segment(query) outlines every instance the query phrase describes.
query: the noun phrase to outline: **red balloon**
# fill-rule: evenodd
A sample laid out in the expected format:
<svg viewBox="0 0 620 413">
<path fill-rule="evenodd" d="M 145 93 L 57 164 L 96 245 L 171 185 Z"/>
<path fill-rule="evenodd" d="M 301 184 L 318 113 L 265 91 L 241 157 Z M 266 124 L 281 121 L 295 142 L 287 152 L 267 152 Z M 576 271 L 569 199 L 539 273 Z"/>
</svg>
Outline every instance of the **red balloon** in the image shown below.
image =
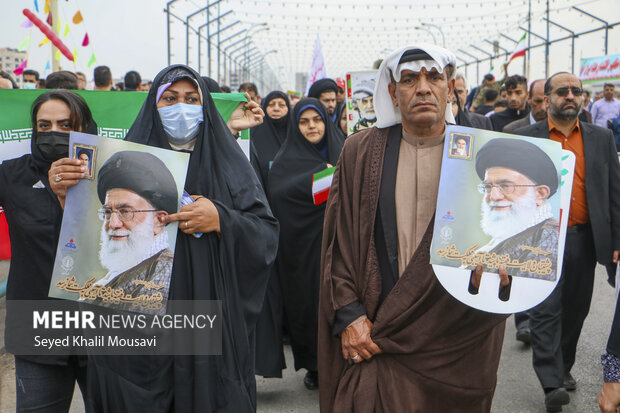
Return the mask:
<svg viewBox="0 0 620 413">
<path fill-rule="evenodd" d="M 66 58 L 71 61 L 74 61 L 74 57 L 70 50 L 52 30 L 49 26 L 42 21 L 33 13 L 28 9 L 24 9 L 23 13 L 33 24 L 37 26 L 46 37 L 50 40 L 53 45 L 57 47 Z"/>
</svg>

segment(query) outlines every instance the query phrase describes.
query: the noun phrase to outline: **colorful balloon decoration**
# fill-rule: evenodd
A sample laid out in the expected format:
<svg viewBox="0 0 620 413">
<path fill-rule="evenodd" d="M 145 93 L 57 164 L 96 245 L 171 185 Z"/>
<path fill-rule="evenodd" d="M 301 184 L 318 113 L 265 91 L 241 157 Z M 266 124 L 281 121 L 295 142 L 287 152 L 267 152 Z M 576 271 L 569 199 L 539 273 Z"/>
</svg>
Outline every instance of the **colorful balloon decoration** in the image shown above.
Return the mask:
<svg viewBox="0 0 620 413">
<path fill-rule="evenodd" d="M 57 47 L 62 54 L 70 61 L 74 61 L 74 57 L 73 54 L 65 44 L 61 40 L 52 30 L 51 28 L 42 21 L 33 13 L 28 9 L 24 9 L 23 13 L 33 24 L 37 26 L 44 35 L 51 41 L 53 45 Z"/>
</svg>

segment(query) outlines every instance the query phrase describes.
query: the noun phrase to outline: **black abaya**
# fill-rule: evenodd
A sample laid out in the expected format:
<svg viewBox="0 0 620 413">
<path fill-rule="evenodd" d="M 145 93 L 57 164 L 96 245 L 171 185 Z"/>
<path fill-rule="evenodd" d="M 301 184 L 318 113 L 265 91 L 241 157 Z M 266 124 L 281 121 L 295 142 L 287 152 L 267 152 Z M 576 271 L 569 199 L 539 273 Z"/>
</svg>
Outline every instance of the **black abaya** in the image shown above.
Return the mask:
<svg viewBox="0 0 620 413">
<path fill-rule="evenodd" d="M 217 111 L 206 86 L 197 73 L 185 66 L 177 65 L 166 68 L 158 74 L 143 106 L 125 140 L 171 149 L 156 108 L 156 94 L 160 85 L 178 80 L 169 78 L 181 69 L 199 85 L 203 101 L 204 122 L 190 157 L 185 189 L 191 195 L 203 195 L 215 204 L 220 218 L 221 236 L 212 231 L 199 238 L 178 231 L 170 289 L 170 300 L 222 300 L 222 356 L 142 356 L 92 357 L 90 384 L 94 411 L 101 412 L 253 412 L 256 408 L 253 347 L 255 323 L 263 302 L 270 267 L 275 257 L 278 225 L 272 215 L 262 188 L 252 168 Z"/>
<path fill-rule="evenodd" d="M 258 319 L 256 329 L 256 374 L 265 377 L 282 377 L 282 370 L 286 368 L 283 350 L 283 307 L 281 290 L 276 266 L 274 265 L 270 276 L 263 307 Z M 262 101 L 262 107 L 265 114 L 264 122 L 251 130 L 252 154 L 252 163 L 260 177 L 265 188 L 266 186 L 268 172 L 272 162 L 286 138 L 287 128 L 290 123 L 290 103 L 287 95 L 280 91 L 271 91 Z M 289 112 L 281 118 L 273 119 L 266 113 L 269 102 L 276 98 L 282 98 L 285 102 Z"/>
<path fill-rule="evenodd" d="M 303 368 L 313 371 L 317 371 L 317 322 L 321 243 L 325 203 L 314 205 L 312 190 L 313 174 L 322 171 L 329 165 L 336 165 L 344 141 L 329 119 L 326 109 L 316 98 L 306 98 L 298 102 L 293 111 L 292 123 L 287 139 L 274 161 L 268 176 L 268 189 L 271 206 L 280 223 L 281 228 L 277 264 L 282 290 L 287 326 L 290 334 L 296 370 Z M 317 147 L 305 139 L 298 127 L 298 116 L 308 108 L 315 109 L 323 118 L 325 125 L 324 138 L 327 148 L 327 159 L 323 157 Z"/>
<path fill-rule="evenodd" d="M 287 132 L 287 128 L 290 123 L 290 103 L 288 97 L 285 93 L 278 91 L 271 91 L 262 101 L 263 112 L 267 113 L 267 107 L 270 101 L 276 98 L 283 98 L 289 111 L 285 116 L 279 119 L 272 119 L 266 114 L 262 124 L 253 128 L 250 133 L 251 139 L 256 156 L 262 180 L 266 184 L 270 166 L 285 140 Z"/>
</svg>

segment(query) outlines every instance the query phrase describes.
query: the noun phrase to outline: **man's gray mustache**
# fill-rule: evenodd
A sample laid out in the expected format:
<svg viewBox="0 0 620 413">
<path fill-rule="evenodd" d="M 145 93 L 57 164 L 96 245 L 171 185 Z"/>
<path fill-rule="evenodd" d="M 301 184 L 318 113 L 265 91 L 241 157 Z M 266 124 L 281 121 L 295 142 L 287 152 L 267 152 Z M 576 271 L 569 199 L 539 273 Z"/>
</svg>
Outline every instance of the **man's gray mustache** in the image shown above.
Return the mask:
<svg viewBox="0 0 620 413">
<path fill-rule="evenodd" d="M 429 103 L 435 106 L 438 106 L 438 104 L 437 100 L 433 99 L 415 99 L 408 104 L 409 108 L 413 108 L 416 105 L 420 103 L 424 103 L 428 104 Z"/>
</svg>

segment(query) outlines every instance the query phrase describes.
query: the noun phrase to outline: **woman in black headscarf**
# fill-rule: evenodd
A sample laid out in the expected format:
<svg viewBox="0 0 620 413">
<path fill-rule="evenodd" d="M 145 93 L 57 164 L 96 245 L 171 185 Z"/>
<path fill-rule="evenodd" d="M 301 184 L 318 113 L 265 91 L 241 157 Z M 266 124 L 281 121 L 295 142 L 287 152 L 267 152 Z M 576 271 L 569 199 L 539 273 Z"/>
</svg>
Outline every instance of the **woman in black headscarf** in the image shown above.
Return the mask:
<svg viewBox="0 0 620 413">
<path fill-rule="evenodd" d="M 70 131 L 96 133 L 96 125 L 92 118 L 91 112 L 83 98 L 69 90 L 55 90 L 41 94 L 33 103 L 31 114 L 33 129 L 31 143 L 31 154 L 3 162 L 0 166 L 0 203 L 3 207 L 8 221 L 12 252 L 6 296 L 7 304 L 5 342 L 8 352 L 15 353 L 16 397 L 16 411 L 38 411 L 43 408 L 47 411 L 64 412 L 69 410 L 77 380 L 86 401 L 86 358 L 74 356 L 29 356 L 19 355 L 24 346 L 15 336 L 24 318 L 19 318 L 11 304 L 13 300 L 47 300 L 51 280 L 63 213 L 61 204 L 52 190 L 84 176 L 86 169 L 82 161 L 68 158 Z M 62 173 L 62 164 L 76 165 L 78 171 L 75 176 Z"/>
<path fill-rule="evenodd" d="M 252 148 L 255 153 L 261 178 L 265 185 L 267 182 L 267 177 L 270 166 L 280 148 L 285 141 L 290 117 L 290 102 L 288 97 L 284 92 L 278 91 L 272 91 L 261 102 L 262 108 L 266 115 L 263 123 L 252 129 L 250 134 L 253 148 Z"/>
<path fill-rule="evenodd" d="M 169 221 L 179 221 L 169 296 L 170 300 L 222 300 L 222 356 L 92 357 L 89 372 L 89 388 L 94 396 L 92 410 L 98 412 L 250 412 L 256 410 L 256 396 L 254 372 L 254 328 L 264 297 L 270 267 L 275 257 L 278 228 L 256 175 L 215 107 L 204 82 L 196 72 L 186 66 L 176 65 L 165 69 L 158 74 L 144 104 L 125 140 L 157 147 L 191 152 L 185 189 L 195 199 L 194 203 L 181 208 L 181 212 L 169 215 Z M 249 103 L 244 115 L 248 120 L 257 113 Z M 193 233 L 204 233 L 198 239 Z"/>
<path fill-rule="evenodd" d="M 283 326 L 283 309 L 282 298 L 276 266 L 273 266 L 263 306 L 256 327 L 256 374 L 268 378 L 282 378 L 282 370 L 286 368 L 283 350 L 282 334 Z M 264 187 L 266 187 L 269 169 L 276 155 L 286 138 L 287 128 L 290 123 L 290 103 L 287 95 L 280 91 L 272 91 L 260 102 L 266 115 L 262 124 L 253 128 L 250 133 L 251 139 L 252 163 Z"/>
<path fill-rule="evenodd" d="M 286 319 L 297 370 L 304 368 L 308 370 L 303 383 L 311 390 L 318 386 L 317 369 L 317 321 L 321 244 L 325 202 L 316 205 L 313 195 L 313 175 L 336 164 L 344 141 L 329 118 L 325 108 L 316 98 L 306 98 L 298 102 L 294 109 L 287 139 L 274 161 L 268 176 L 268 191 L 273 212 L 279 220 L 281 228 L 277 264 L 281 285 Z"/>
</svg>

